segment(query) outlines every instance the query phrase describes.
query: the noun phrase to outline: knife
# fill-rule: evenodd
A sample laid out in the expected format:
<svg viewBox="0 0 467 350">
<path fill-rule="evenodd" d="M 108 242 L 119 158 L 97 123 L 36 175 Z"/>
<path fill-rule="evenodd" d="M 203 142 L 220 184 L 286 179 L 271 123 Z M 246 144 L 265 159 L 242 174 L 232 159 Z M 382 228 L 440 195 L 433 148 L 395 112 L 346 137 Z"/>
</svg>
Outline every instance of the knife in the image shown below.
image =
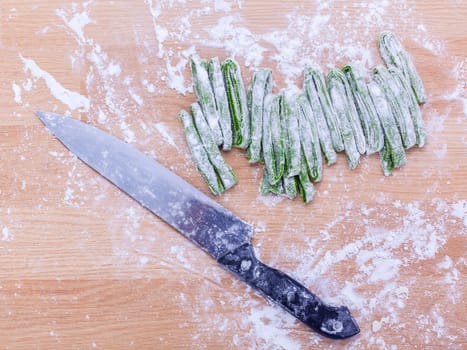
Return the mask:
<svg viewBox="0 0 467 350">
<path fill-rule="evenodd" d="M 318 333 L 333 339 L 344 339 L 358 334 L 360 329 L 346 306 L 337 307 L 326 304 L 303 285 L 286 274 L 263 263 L 256 257 L 250 240 L 253 232 L 253 227 L 237 217 L 229 211 L 178 176 L 135 148 L 103 131 L 75 119 L 49 112 L 37 111 L 36 114 L 48 129 L 73 153 L 85 163 L 197 245 L 224 267 L 267 298 L 277 304 Z"/>
</svg>

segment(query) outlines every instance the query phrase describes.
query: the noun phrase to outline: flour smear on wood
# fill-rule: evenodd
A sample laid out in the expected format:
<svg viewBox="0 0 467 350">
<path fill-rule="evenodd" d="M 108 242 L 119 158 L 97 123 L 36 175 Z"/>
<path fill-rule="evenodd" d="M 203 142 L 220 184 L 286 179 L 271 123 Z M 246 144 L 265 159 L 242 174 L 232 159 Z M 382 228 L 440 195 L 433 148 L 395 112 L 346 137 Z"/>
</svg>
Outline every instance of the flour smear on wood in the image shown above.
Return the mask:
<svg viewBox="0 0 467 350">
<path fill-rule="evenodd" d="M 382 28 L 403 33 L 421 49 L 427 51 L 435 62 L 449 64 L 451 87 L 440 96 L 429 96 L 446 102 L 442 110 L 435 109 L 429 101 L 423 110 L 434 157 L 442 161 L 451 150 L 440 138 L 448 117 L 454 116 L 459 124 L 465 125 L 467 116 L 466 61 L 446 54 L 444 41 L 430 35 L 430 29 L 417 17 L 410 0 L 349 2 L 317 1 L 310 6 L 291 6 L 278 19 L 278 27 L 251 28 L 245 15 L 246 1 L 201 0 L 199 6 L 180 0 L 145 0 L 145 6 L 152 31 L 150 36 L 135 24 L 129 24 L 135 42 L 141 49 L 137 58 L 141 68 L 141 77 L 129 70 L 125 58 L 112 56 L 86 28 L 99 25 L 99 18 L 92 16 L 97 2 L 92 0 L 80 5 L 75 4 L 56 9 L 54 21 L 43 25 L 36 35 L 45 41 L 52 30 L 66 32 L 74 41 L 74 49 L 67 53 L 73 74 L 85 74 L 85 88 L 78 92 L 65 88 L 67 82 L 48 71 L 41 57 L 18 52 L 18 62 L 23 68 L 23 79 L 11 81 L 11 100 L 26 110 L 35 91 L 46 88 L 51 98 L 44 107 L 74 115 L 84 111 L 87 119 L 137 147 L 156 142 L 159 149 L 175 151 L 189 161 L 188 151 L 178 142 L 178 131 L 171 129 L 158 112 L 157 99 L 174 91 L 181 97 L 192 93 L 188 62 L 190 55 L 196 53 L 202 56 L 214 51 L 236 58 L 245 66 L 245 80 L 258 67 L 273 67 L 274 78 L 281 87 L 300 87 L 304 66 L 315 65 L 325 70 L 352 62 L 368 70 L 380 61 L 376 47 L 377 36 Z M 426 189 L 426 199 L 403 202 L 384 194 L 376 198 L 375 207 L 369 208 L 355 202 L 350 203 L 345 211 L 334 214 L 328 224 L 316 233 L 303 238 L 305 243 L 292 252 L 281 251 L 276 259 L 293 262 L 293 274 L 330 303 L 347 305 L 356 315 L 362 328 L 362 335 L 346 345 L 347 350 L 368 347 L 395 349 L 397 343 L 410 342 L 442 344 L 448 348 L 461 337 L 459 330 L 451 328 L 449 320 L 452 315 L 444 313 L 443 304 L 461 304 L 465 298 L 462 273 L 465 269 L 465 257 L 453 257 L 445 252 L 450 239 L 465 238 L 467 230 L 467 201 L 455 195 L 449 200 L 436 197 L 436 188 L 440 181 L 450 181 L 449 174 L 441 176 L 429 168 L 424 175 L 433 180 L 433 187 Z M 280 309 L 256 298 L 247 288 L 234 295 L 218 286 L 223 276 L 214 273 L 212 279 L 202 280 L 190 299 L 183 293 L 173 296 L 198 325 L 192 336 L 194 348 L 200 348 L 212 337 L 224 337 L 227 345 L 245 348 L 282 349 L 303 349 L 324 343 L 322 338 L 310 332 L 306 343 L 301 343 L 296 321 Z M 135 204 L 110 218 L 108 230 L 112 233 L 114 263 L 129 267 L 135 276 L 145 277 L 145 268 L 152 264 L 169 269 L 174 266 L 205 276 L 213 275 L 213 267 L 199 266 L 189 243 L 173 245 L 144 227 L 159 227 L 158 221 Z M 79 207 L 91 201 L 98 203 L 111 186 L 84 176 L 77 166 L 77 160 L 57 146 L 49 156 L 70 167 L 63 192 L 63 205 Z M 237 311 L 230 315 L 215 315 L 219 293 Z M 2 243 L 6 244 L 21 234 L 9 225 L 1 228 Z M 332 234 L 347 225 L 353 228 L 351 242 L 336 239 Z M 416 271 L 422 264 L 432 266 L 433 279 L 420 281 Z M 332 279 L 348 264 L 357 272 L 342 283 Z M 276 206 L 281 200 L 273 197 L 252 200 L 251 205 Z M 151 255 L 151 248 L 161 244 L 168 249 L 165 260 Z M 412 306 L 420 298 L 430 300 L 433 307 L 422 312 Z M 142 109 L 153 105 L 153 121 L 137 118 Z M 420 331 L 405 340 L 402 330 L 409 324 Z M 323 197 L 333 190 L 333 179 L 327 179 L 327 185 L 320 190 Z M 89 199 L 89 189 L 96 189 L 101 195 Z M 380 224 L 380 217 L 393 223 L 389 228 Z M 267 221 L 257 223 L 261 231 L 267 231 Z M 292 229 L 298 236 L 303 234 L 297 223 Z M 151 69 L 152 60 L 157 60 L 158 70 Z M 297 202 L 286 204 L 291 213 Z M 392 329 L 393 338 L 387 336 L 384 329 Z M 9 214 L 0 210 L 0 217 L 8 218 Z M 329 349 L 338 349 L 340 345 L 330 344 Z M 173 17 L 168 21 L 164 16 L 170 12 Z M 463 146 L 467 148 L 467 138 L 463 136 Z M 24 118 L 23 114 L 17 113 L 14 118 Z M 10 16 L 20 15 L 11 9 Z M 25 189 L 29 184 L 20 178 Z M 112 220 L 124 224 L 117 227 Z M 291 228 L 284 224 L 283 232 Z"/>
</svg>

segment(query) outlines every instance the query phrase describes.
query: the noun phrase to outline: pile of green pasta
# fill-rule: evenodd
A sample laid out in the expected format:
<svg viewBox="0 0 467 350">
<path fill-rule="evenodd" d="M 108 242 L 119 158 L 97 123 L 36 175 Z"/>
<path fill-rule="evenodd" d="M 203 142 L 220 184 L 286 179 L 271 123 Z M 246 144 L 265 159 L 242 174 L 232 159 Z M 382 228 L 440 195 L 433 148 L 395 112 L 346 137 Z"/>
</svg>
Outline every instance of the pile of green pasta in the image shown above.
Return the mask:
<svg viewBox="0 0 467 350">
<path fill-rule="evenodd" d="M 374 67 L 371 81 L 366 82 L 360 71 L 351 65 L 329 71 L 326 77 L 317 68 L 305 68 L 303 90 L 298 95 L 286 90 L 276 94 L 272 93 L 272 70 L 259 68 L 253 75 L 250 88 L 245 89 L 239 66 L 233 59 L 227 59 L 221 64 L 217 58 L 213 58 L 208 62 L 195 55 L 191 57 L 193 85 L 198 101 L 191 105 L 191 114 L 183 109 L 179 114 L 196 167 L 214 194 L 217 195 L 237 184 L 237 178 L 232 168 L 225 162 L 220 149 L 227 151 L 234 147 L 245 149 L 249 162 L 265 164 L 259 192 L 264 194 L 273 193 L 293 199 L 299 194 L 305 203 L 311 201 L 315 192 L 313 183 L 321 180 L 323 169 L 323 155 L 327 166 L 336 162 L 336 152 L 344 151 L 350 168 L 357 167 L 361 155 L 379 152 L 384 175 L 388 175 L 406 163 L 406 150 L 416 145 L 421 148 L 425 143 L 426 133 L 419 106 L 426 100 L 423 84 L 407 52 L 393 33 L 382 32 L 378 44 L 381 55 L 387 66 Z"/>
</svg>

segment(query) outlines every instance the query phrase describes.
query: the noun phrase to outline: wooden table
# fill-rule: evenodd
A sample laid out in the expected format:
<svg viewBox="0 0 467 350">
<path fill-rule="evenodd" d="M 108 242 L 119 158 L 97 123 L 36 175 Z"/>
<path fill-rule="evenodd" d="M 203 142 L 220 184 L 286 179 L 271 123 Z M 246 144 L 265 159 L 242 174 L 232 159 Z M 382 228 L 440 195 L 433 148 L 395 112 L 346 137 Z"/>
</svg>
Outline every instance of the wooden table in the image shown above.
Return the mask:
<svg viewBox="0 0 467 350">
<path fill-rule="evenodd" d="M 466 29 L 467 3 L 463 1 L 397 1 L 375 2 L 315 1 L 308 2 L 214 1 L 2 1 L 0 7 L 1 89 L 0 152 L 0 347 L 7 349 L 283 349 L 466 349 L 466 334 L 467 160 L 467 42 Z M 361 63 L 367 71 L 379 63 L 376 40 L 384 28 L 396 32 L 412 56 L 426 87 L 429 99 L 422 109 L 428 132 L 427 146 L 407 151 L 407 165 L 387 178 L 382 175 L 378 155 L 364 156 L 357 170 L 349 170 L 341 153 L 335 166 L 326 167 L 315 199 L 310 204 L 258 195 L 262 166 L 248 164 L 243 151 L 236 149 L 224 155 L 238 175 L 239 185 L 215 199 L 257 228 L 254 243 L 260 257 L 266 262 L 291 274 L 329 303 L 349 306 L 361 326 L 361 335 L 342 342 L 322 338 L 236 280 L 192 244 L 71 155 L 42 125 L 33 112 L 39 109 L 68 114 L 123 139 L 147 153 L 209 195 L 209 191 L 194 168 L 177 115 L 196 99 L 190 89 L 191 79 L 186 57 L 195 52 L 206 58 L 235 56 L 241 65 L 246 85 L 258 65 L 273 68 L 276 92 L 288 86 L 301 86 L 304 66 L 317 63 L 324 70 L 352 62 Z"/>
</svg>

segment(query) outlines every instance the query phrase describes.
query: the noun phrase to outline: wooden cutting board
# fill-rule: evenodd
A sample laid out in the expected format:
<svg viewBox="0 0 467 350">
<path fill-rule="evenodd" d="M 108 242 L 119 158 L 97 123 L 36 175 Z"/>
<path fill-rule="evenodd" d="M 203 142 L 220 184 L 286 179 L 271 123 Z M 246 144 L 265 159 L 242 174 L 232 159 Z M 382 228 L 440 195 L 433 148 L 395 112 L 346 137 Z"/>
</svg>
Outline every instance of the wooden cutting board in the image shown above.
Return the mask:
<svg viewBox="0 0 467 350">
<path fill-rule="evenodd" d="M 313 1 L 309 2 L 211 1 L 5 1 L 0 6 L 1 89 L 0 150 L 0 347 L 7 349 L 303 349 L 318 348 L 341 349 L 462 349 L 467 347 L 465 295 L 467 208 L 467 70 L 466 1 L 414 1 L 404 0 L 377 2 Z M 254 244 L 262 260 L 291 274 L 329 303 L 348 306 L 361 326 L 361 334 L 347 341 L 330 341 L 319 336 L 236 280 L 196 247 L 72 156 L 41 124 L 32 112 L 40 108 L 70 115 L 117 136 L 149 154 L 207 194 L 208 189 L 195 170 L 176 114 L 194 102 L 187 57 L 195 52 L 206 58 L 234 56 L 239 62 L 247 85 L 256 66 L 272 67 L 276 90 L 301 86 L 303 68 L 309 64 L 319 65 L 324 71 L 350 62 L 360 64 L 368 71 L 381 62 L 377 50 L 377 35 L 385 28 L 396 32 L 410 53 L 426 86 L 429 101 L 421 108 L 429 136 L 426 147 L 407 151 L 407 165 L 389 177 L 383 177 L 377 155 L 363 157 L 357 170 L 349 171 L 342 153 L 334 166 L 326 167 L 314 201 L 309 204 L 257 194 L 263 167 L 248 164 L 244 152 L 236 149 L 224 155 L 238 175 L 239 184 L 216 200 L 256 227 Z"/>
</svg>

